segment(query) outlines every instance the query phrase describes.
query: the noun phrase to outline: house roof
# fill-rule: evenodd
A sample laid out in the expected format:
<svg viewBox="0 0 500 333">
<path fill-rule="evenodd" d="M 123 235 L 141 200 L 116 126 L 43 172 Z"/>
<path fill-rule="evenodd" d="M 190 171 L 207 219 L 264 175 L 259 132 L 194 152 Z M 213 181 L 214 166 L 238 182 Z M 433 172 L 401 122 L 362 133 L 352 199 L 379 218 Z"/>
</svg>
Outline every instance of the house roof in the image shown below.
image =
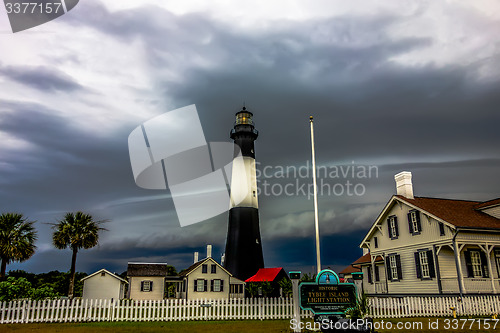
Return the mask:
<svg viewBox="0 0 500 333">
<path fill-rule="evenodd" d="M 120 280 L 120 281 L 128 284 L 128 281 L 110 272 L 105 269 L 102 269 L 98 271 L 83 278 L 79 281 L 83 281 L 94 276 L 103 272 L 104 272 L 111 276 L 112 277 L 117 279 Z"/>
<path fill-rule="evenodd" d="M 359 258 L 351 264 L 352 266 L 355 265 L 366 264 L 371 263 L 371 255 L 372 254 L 368 253 Z M 375 262 L 383 261 L 383 259 L 380 255 L 375 258 Z"/>
<path fill-rule="evenodd" d="M 247 282 L 262 282 L 267 281 L 271 282 L 274 281 L 281 271 L 284 271 L 282 267 L 279 267 L 275 268 L 260 268 L 255 275 L 254 275 L 246 280 L 244 281 Z"/>
<path fill-rule="evenodd" d="M 167 263 L 128 263 L 127 276 L 167 276 Z"/>
<path fill-rule="evenodd" d="M 348 274 L 356 272 L 360 272 L 361 270 L 361 269 L 357 267 L 353 267 L 352 265 L 349 265 L 341 271 L 340 270 L 339 274 Z"/>
<path fill-rule="evenodd" d="M 224 271 L 230 276 L 232 276 L 232 274 L 228 271 L 216 261 L 211 257 L 207 257 L 207 258 L 201 260 L 195 263 L 179 274 L 181 276 L 186 276 L 188 275 L 201 265 L 208 261 L 210 261 L 214 263 Z"/>
<path fill-rule="evenodd" d="M 491 201 L 483 202 L 447 199 L 420 197 L 416 197 L 413 199 L 409 199 L 399 195 L 395 196 L 402 201 L 409 203 L 445 221 L 450 223 L 459 228 L 475 228 L 500 229 L 500 220 L 476 209 L 483 204 L 490 206 L 492 202 L 499 200 L 497 199 Z"/>
<path fill-rule="evenodd" d="M 495 206 L 496 206 L 500 205 L 500 198 L 499 198 L 488 201 L 484 202 L 483 202 L 476 206 L 475 209 L 479 209 L 479 210 L 490 207 Z"/>
</svg>

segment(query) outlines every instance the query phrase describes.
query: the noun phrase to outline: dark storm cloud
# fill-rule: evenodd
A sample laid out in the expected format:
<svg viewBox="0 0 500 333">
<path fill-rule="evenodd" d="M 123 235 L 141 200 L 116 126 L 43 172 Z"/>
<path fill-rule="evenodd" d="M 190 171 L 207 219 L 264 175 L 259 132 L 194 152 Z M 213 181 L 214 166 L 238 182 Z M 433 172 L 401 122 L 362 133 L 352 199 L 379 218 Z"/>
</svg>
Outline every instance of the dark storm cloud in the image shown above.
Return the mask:
<svg viewBox="0 0 500 333">
<path fill-rule="evenodd" d="M 477 74 L 479 64 L 439 66 L 431 63 L 411 66 L 392 61 L 396 57 L 435 45 L 435 39 L 414 37 L 394 38 L 387 30 L 395 24 L 404 23 L 405 17 L 384 16 L 358 17 L 334 17 L 299 22 L 278 20 L 267 30 L 249 31 L 218 22 L 203 14 L 175 15 L 153 5 L 110 13 L 100 2 L 86 1 L 79 4 L 80 15 L 66 15 L 60 20 L 78 28 L 92 28 L 106 38 L 132 45 L 136 40 L 144 51 L 153 88 L 159 88 L 158 114 L 193 103 L 197 105 L 207 141 L 226 141 L 235 116 L 244 101 L 252 112 L 260 134 L 256 144 L 256 157 L 262 166 L 302 166 L 310 159 L 309 114 L 315 115 L 316 156 L 320 165 L 348 164 L 352 161 L 379 166 L 378 177 L 358 180 L 366 187 L 366 194 L 360 197 L 325 195 L 319 197 L 324 265 L 343 268 L 360 256 L 359 243 L 395 190 L 394 175 L 403 170 L 411 171 L 416 195 L 482 200 L 498 197 L 500 163 L 498 159 L 500 87 L 498 80 L 481 81 Z M 82 252 L 78 269 L 90 272 L 104 267 L 119 272 L 125 270 L 127 261 L 166 261 L 180 269 L 189 267 L 194 250 L 203 253 L 205 244 L 213 244 L 216 259 L 223 250 L 228 216 L 223 214 L 206 222 L 184 228 L 179 227 L 173 204 L 167 194 L 140 189 L 134 184 L 125 140 L 134 126 L 124 125 L 114 133 L 103 133 L 96 124 L 94 131 L 84 130 L 48 106 L 11 101 L 1 103 L 0 130 L 32 144 L 25 153 L 7 151 L 5 159 L 13 167 L 2 172 L 1 190 L 15 208 L 29 207 L 28 212 L 45 213 L 41 217 L 54 220 L 67 210 L 92 208 L 99 218 L 112 219 L 98 249 Z M 303 196 L 259 196 L 259 202 L 263 247 L 267 266 L 304 267 L 314 265 L 312 202 Z M 51 68 L 2 67 L 1 72 L 10 79 L 47 92 L 84 90 L 75 79 Z M 24 264 L 34 270 L 47 271 L 47 263 L 55 261 L 54 268 L 65 270 L 70 256 L 62 251 L 46 250 Z M 134 198 L 161 196 L 148 201 Z M 45 240 L 49 239 L 50 231 L 45 230 Z"/>
<path fill-rule="evenodd" d="M 82 86 L 73 78 L 67 74 L 53 67 L 37 66 L 0 66 L 0 74 L 17 82 L 35 89 L 44 91 L 53 92 L 59 91 L 72 92 L 82 89 Z"/>
</svg>

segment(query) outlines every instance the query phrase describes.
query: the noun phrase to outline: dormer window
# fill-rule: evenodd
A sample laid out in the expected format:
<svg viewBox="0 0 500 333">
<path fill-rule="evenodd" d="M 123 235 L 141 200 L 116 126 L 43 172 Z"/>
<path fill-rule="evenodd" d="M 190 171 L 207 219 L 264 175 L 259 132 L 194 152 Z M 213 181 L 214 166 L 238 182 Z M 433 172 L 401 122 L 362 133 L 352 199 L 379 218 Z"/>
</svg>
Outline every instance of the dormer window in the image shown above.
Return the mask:
<svg viewBox="0 0 500 333">
<path fill-rule="evenodd" d="M 387 221 L 388 223 L 388 229 L 389 237 L 392 239 L 397 239 L 399 235 L 398 225 L 397 218 L 394 214 L 393 216 L 390 216 Z"/>
<path fill-rule="evenodd" d="M 420 212 L 416 210 L 413 210 L 408 213 L 408 220 L 409 230 L 410 234 L 415 235 L 417 235 L 421 233 L 422 229 L 420 219 Z"/>
</svg>

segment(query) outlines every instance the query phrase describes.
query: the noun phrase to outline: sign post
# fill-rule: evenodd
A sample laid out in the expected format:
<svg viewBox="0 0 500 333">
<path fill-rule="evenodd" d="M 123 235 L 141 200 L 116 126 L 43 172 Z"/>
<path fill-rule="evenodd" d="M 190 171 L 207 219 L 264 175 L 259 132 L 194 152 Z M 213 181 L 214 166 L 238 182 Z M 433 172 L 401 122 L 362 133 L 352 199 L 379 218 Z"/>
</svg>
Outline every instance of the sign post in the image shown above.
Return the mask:
<svg viewBox="0 0 500 333">
<path fill-rule="evenodd" d="M 300 324 L 301 320 L 300 315 L 300 302 L 299 287 L 299 283 L 301 272 L 299 271 L 290 271 L 289 274 L 292 283 L 293 303 L 293 318 L 295 319 L 295 323 L 297 324 L 295 329 L 294 332 L 301 332 Z"/>
</svg>

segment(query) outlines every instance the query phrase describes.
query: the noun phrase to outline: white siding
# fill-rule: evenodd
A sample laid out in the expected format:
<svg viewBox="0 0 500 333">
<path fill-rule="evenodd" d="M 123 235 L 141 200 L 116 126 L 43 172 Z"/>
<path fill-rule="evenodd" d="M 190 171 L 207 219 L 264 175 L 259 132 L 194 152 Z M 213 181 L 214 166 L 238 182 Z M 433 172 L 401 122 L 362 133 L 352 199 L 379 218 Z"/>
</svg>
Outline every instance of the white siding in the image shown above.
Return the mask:
<svg viewBox="0 0 500 333">
<path fill-rule="evenodd" d="M 129 286 L 130 298 L 136 300 L 162 300 L 164 297 L 165 282 L 165 278 L 160 276 L 149 277 L 147 276 L 142 277 L 134 276 L 129 278 Z M 145 292 L 141 291 L 141 281 L 145 281 L 145 280 L 153 282 L 153 287 L 151 292 Z"/>
<path fill-rule="evenodd" d="M 83 294 L 82 297 L 84 299 L 113 299 L 115 300 L 124 298 L 124 287 L 123 289 L 124 282 L 121 281 L 113 277 L 106 273 L 102 277 L 101 272 L 84 280 Z"/>
<path fill-rule="evenodd" d="M 482 211 L 487 214 L 500 219 L 500 206 L 495 206 L 497 207 L 486 208 L 488 209 L 483 209 Z"/>
</svg>

